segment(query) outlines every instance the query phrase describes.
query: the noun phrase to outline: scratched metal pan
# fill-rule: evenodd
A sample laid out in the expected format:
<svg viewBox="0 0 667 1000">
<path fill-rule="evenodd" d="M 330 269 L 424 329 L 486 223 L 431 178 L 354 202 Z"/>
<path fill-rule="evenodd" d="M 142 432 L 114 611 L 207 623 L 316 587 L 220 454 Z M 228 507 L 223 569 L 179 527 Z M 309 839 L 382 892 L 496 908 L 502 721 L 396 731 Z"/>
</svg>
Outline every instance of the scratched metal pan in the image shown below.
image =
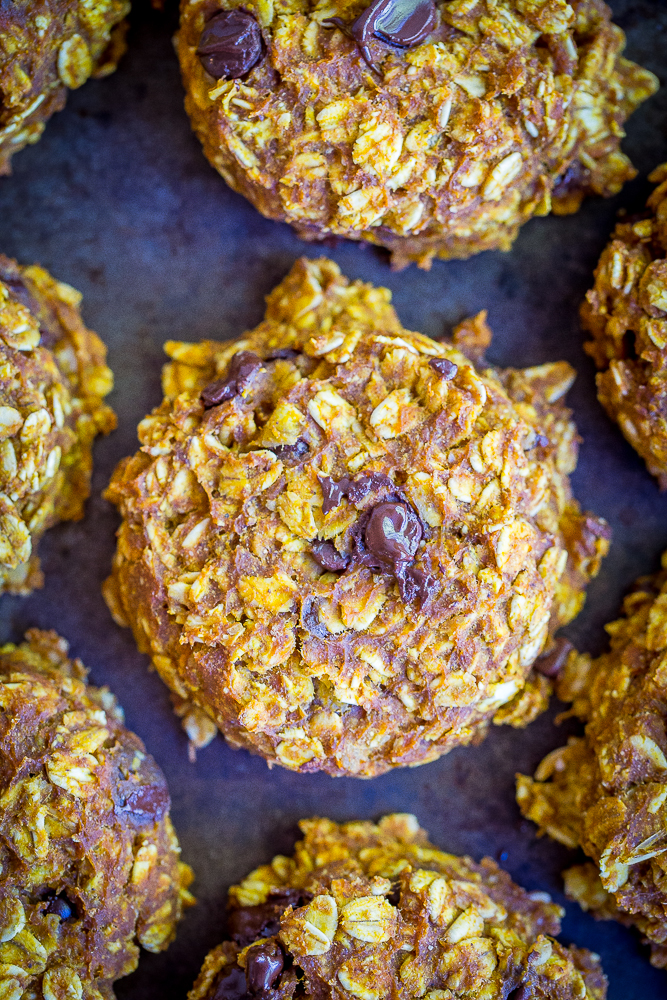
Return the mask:
<svg viewBox="0 0 667 1000">
<path fill-rule="evenodd" d="M 545 753 L 564 742 L 568 727 L 554 727 L 555 708 L 523 732 L 496 728 L 481 747 L 456 751 L 437 762 L 368 781 L 291 774 L 216 740 L 190 764 L 184 735 L 170 709 L 166 690 L 135 649 L 130 633 L 113 624 L 99 592 L 109 569 L 118 517 L 100 495 L 117 460 L 135 449 L 137 423 L 160 399 L 161 344 L 168 338 L 234 337 L 262 318 L 263 298 L 301 253 L 316 255 L 319 248 L 302 243 L 287 227 L 264 220 L 243 199 L 232 193 L 206 163 L 183 112 L 181 84 L 171 42 L 175 12 L 157 13 L 138 0 L 132 19 L 129 52 L 114 77 L 89 84 L 70 96 L 66 110 L 50 122 L 40 143 L 16 156 L 13 176 L 0 180 L 0 250 L 26 263 L 37 261 L 84 292 L 84 318 L 106 341 L 117 384 L 111 400 L 119 416 L 119 430 L 96 446 L 93 494 L 82 523 L 54 528 L 41 543 L 45 588 L 29 597 L 0 600 L 0 639 L 18 639 L 28 626 L 56 627 L 91 669 L 94 682 L 108 684 L 124 704 L 129 725 L 140 734 L 167 774 L 184 857 L 195 868 L 198 906 L 186 915 L 174 944 L 161 956 L 143 955 L 138 971 L 117 985 L 123 1000 L 183 999 L 207 950 L 221 939 L 227 886 L 279 850 L 289 852 L 299 817 L 372 818 L 391 810 L 414 810 L 437 844 L 451 851 L 496 857 L 525 887 L 548 891 L 563 903 L 561 873 L 572 853 L 547 839 L 537 840 L 533 826 L 521 819 L 513 797 L 514 772 L 531 772 Z M 463 317 L 487 307 L 495 336 L 489 355 L 494 362 L 519 366 L 566 358 L 580 372 L 570 397 L 584 441 L 573 485 L 582 504 L 607 518 L 614 529 L 614 544 L 581 614 L 566 634 L 582 648 L 598 651 L 604 646 L 603 624 L 616 614 L 621 596 L 636 575 L 654 570 L 667 543 L 667 500 L 595 400 L 592 365 L 583 352 L 576 312 L 619 207 L 639 208 L 648 194 L 647 173 L 667 156 L 667 87 L 632 116 L 625 145 L 641 175 L 613 201 L 589 200 L 575 217 L 538 219 L 526 225 L 510 254 L 486 253 L 466 262 L 436 262 L 428 274 L 413 268 L 392 274 L 384 254 L 350 242 L 326 249 L 348 276 L 388 285 L 404 325 L 437 337 Z M 563 937 L 600 953 L 610 981 L 610 1000 L 656 1000 L 667 996 L 667 973 L 652 969 L 637 935 L 612 923 L 598 923 L 568 902 Z M 628 55 L 667 80 L 667 3 L 663 0 L 614 0 L 615 19 L 628 33 Z"/>
</svg>

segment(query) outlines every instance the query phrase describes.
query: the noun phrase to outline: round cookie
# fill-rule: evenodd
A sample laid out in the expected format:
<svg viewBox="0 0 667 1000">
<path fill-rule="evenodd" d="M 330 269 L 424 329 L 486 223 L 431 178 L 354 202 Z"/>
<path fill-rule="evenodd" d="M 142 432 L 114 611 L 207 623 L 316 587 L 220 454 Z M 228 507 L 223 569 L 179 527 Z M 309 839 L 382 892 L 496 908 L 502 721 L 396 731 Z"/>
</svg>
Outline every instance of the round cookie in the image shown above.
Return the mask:
<svg viewBox="0 0 667 1000">
<path fill-rule="evenodd" d="M 0 591 L 24 594 L 43 582 L 35 546 L 46 529 L 59 521 L 81 519 L 90 489 L 93 441 L 98 432 L 107 433 L 116 427 L 115 414 L 103 401 L 113 386 L 113 375 L 105 364 L 106 349 L 99 337 L 84 326 L 78 309 L 82 295 L 68 285 L 54 280 L 44 269 L 35 266 L 22 267 L 0 254 Z"/>
<path fill-rule="evenodd" d="M 488 248 L 509 249 L 521 225 L 533 216 L 576 212 L 585 193 L 612 195 L 636 172 L 618 146 L 627 115 L 658 88 L 656 76 L 622 57 L 624 33 L 609 21 L 609 8 L 599 0 L 478 0 L 375 0 L 369 7 L 366 0 L 285 0 L 279 5 L 269 0 L 182 0 L 178 51 L 186 92 L 186 108 L 207 157 L 232 188 L 247 197 L 264 216 L 291 223 L 304 239 L 319 239 L 333 235 L 366 240 L 391 250 L 394 267 L 415 261 L 427 269 L 433 258 L 464 258 Z"/>
<path fill-rule="evenodd" d="M 667 969 L 667 745 L 667 678 L 664 653 L 667 646 L 667 553 L 662 557 L 663 570 L 656 575 L 639 579 L 623 603 L 623 617 L 607 625 L 611 650 L 594 660 L 587 654 L 571 654 L 558 678 L 556 688 L 559 699 L 572 703 L 571 713 L 586 723 L 584 737 L 569 739 L 567 746 L 554 750 L 539 765 L 534 780 L 519 775 L 517 799 L 524 815 L 539 825 L 540 829 L 570 848 L 580 847 L 593 862 L 575 866 L 565 874 L 566 893 L 598 916 L 636 925 L 651 945 L 653 965 Z"/>
<path fill-rule="evenodd" d="M 114 1000 L 113 981 L 135 970 L 140 946 L 157 953 L 169 945 L 184 906 L 193 901 L 187 888 L 193 877 L 189 868 L 179 860 L 180 850 L 169 816 L 170 800 L 164 776 L 138 737 L 124 728 L 122 711 L 108 689 L 86 686 L 86 672 L 80 661 L 67 659 L 68 644 L 53 632 L 31 630 L 23 644 L 0 647 L 0 984 L 4 998 L 32 997 L 47 1000 Z"/>
<path fill-rule="evenodd" d="M 340 825 L 324 818 L 301 821 L 304 839 L 296 844 L 294 857 L 278 856 L 229 890 L 228 940 L 210 952 L 187 1000 L 239 1000 L 270 996 L 283 1000 L 297 994 L 309 999 L 333 995 L 341 1000 L 388 1000 L 393 997 L 450 1000 L 465 998 L 540 1000 L 604 1000 L 607 984 L 596 955 L 555 941 L 564 911 L 544 893 L 526 893 L 489 857 L 477 864 L 470 858 L 444 853 L 431 845 L 412 814 L 384 816 L 378 823 L 352 822 Z"/>
<path fill-rule="evenodd" d="M 107 494 L 123 514 L 112 575 L 104 589 L 117 622 L 132 626 L 137 642 L 173 691 L 192 742 L 202 746 L 220 729 L 229 741 L 294 770 L 370 776 L 400 765 L 426 763 L 457 745 L 481 740 L 490 719 L 522 726 L 544 708 L 551 685 L 530 668 L 555 630 L 579 611 L 585 586 L 608 547 L 609 528 L 574 502 L 567 477 L 576 464 L 576 431 L 562 400 L 575 375 L 564 362 L 501 372 L 473 364 L 458 348 L 403 329 L 384 289 L 346 280 L 332 261 L 301 259 L 269 297 L 265 321 L 238 341 L 166 344 L 165 400 L 139 427 L 141 450 L 118 465 Z M 488 344 L 491 334 L 482 315 L 461 325 L 455 340 L 472 355 Z"/>
<path fill-rule="evenodd" d="M 584 328 L 594 339 L 585 345 L 600 370 L 597 378 L 598 398 L 612 419 L 618 423 L 624 435 L 645 461 L 650 472 L 657 477 L 662 489 L 667 488 L 667 298 L 667 164 L 663 164 L 649 176 L 658 186 L 648 200 L 646 213 L 617 225 L 611 241 L 602 253 L 595 275 L 594 286 L 588 293 L 580 311 Z"/>
<path fill-rule="evenodd" d="M 68 89 L 77 89 L 90 77 L 101 77 L 113 72 L 125 49 L 124 39 L 126 27 L 122 20 L 131 8 L 127 0 L 22 0 L 0 4 L 0 175 L 11 173 L 11 156 L 39 139 L 50 116 L 64 107 Z"/>
</svg>

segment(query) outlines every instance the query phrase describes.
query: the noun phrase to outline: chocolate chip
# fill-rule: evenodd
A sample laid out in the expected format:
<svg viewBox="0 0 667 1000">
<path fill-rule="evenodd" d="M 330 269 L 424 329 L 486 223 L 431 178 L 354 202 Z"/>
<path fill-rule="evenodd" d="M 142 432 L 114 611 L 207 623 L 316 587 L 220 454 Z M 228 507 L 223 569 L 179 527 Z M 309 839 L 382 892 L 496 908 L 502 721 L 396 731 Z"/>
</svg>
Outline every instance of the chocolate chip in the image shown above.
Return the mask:
<svg viewBox="0 0 667 1000">
<path fill-rule="evenodd" d="M 549 438 L 539 432 L 535 437 L 535 439 L 533 443 L 533 447 L 540 447 L 544 448 L 549 446 L 550 443 Z"/>
<path fill-rule="evenodd" d="M 164 775 L 152 757 L 142 754 L 139 758 L 134 747 L 122 747 L 113 752 L 113 759 L 120 773 L 116 785 L 116 812 L 126 815 L 133 826 L 152 825 L 166 815 L 170 807 L 170 797 Z"/>
<path fill-rule="evenodd" d="M 393 886 L 391 891 L 387 894 L 386 898 L 389 903 L 394 906 L 398 906 L 400 901 L 401 895 L 400 885 Z"/>
<path fill-rule="evenodd" d="M 431 358 L 429 361 L 429 366 L 439 374 L 444 380 L 452 380 L 456 375 L 458 370 L 458 366 L 447 358 Z"/>
<path fill-rule="evenodd" d="M 401 598 L 407 605 L 419 600 L 422 605 L 433 595 L 437 588 L 437 581 L 431 576 L 425 573 L 416 567 L 399 564 L 394 571 L 399 587 Z"/>
<path fill-rule="evenodd" d="M 255 946 L 246 953 L 246 966 L 245 970 L 247 986 L 250 993 L 255 994 L 270 989 L 279 977 L 284 967 L 284 958 L 282 950 L 276 941 L 270 941 Z"/>
<path fill-rule="evenodd" d="M 346 477 L 343 477 L 337 481 L 327 476 L 320 477 L 320 484 L 323 496 L 323 501 L 322 510 L 325 515 L 331 510 L 338 506 L 342 500 L 347 496 L 349 490 L 352 485 L 352 480 Z"/>
<path fill-rule="evenodd" d="M 564 666 L 570 653 L 574 648 L 573 644 L 563 637 L 560 637 L 555 640 L 554 648 L 547 654 L 540 657 L 535 661 L 534 668 L 537 672 L 548 678 L 556 678 Z"/>
<path fill-rule="evenodd" d="M 201 397 L 205 409 L 209 409 L 240 394 L 249 384 L 254 374 L 263 366 L 263 362 L 255 353 L 247 351 L 240 351 L 233 356 L 228 365 L 226 375 L 222 378 L 211 383 L 202 390 Z"/>
<path fill-rule="evenodd" d="M 310 451 L 308 442 L 303 438 L 298 438 L 294 444 L 277 445 L 269 448 L 279 459 L 289 461 L 304 457 Z"/>
<path fill-rule="evenodd" d="M 280 928 L 280 918 L 287 908 L 303 905 L 312 899 L 311 895 L 300 890 L 287 889 L 276 891 L 270 894 L 266 903 L 253 906 L 243 907 L 232 911 L 228 918 L 228 931 L 233 940 L 242 947 L 249 945 L 259 938 L 275 936 Z"/>
<path fill-rule="evenodd" d="M 377 72 L 377 68 L 372 61 L 369 47 L 372 38 L 398 48 L 412 48 L 422 43 L 435 28 L 437 24 L 436 6 L 434 0 L 375 0 L 349 27 L 342 19 L 335 17 L 322 22 L 324 27 L 334 26 L 340 28 L 354 40 L 362 56 L 369 66 Z"/>
<path fill-rule="evenodd" d="M 422 524 L 416 514 L 406 503 L 383 502 L 373 508 L 363 536 L 368 549 L 381 566 L 395 570 L 398 564 L 412 562 L 423 534 Z"/>
<path fill-rule="evenodd" d="M 262 37 L 259 25 L 253 16 L 244 10 L 238 9 L 219 11 L 207 22 L 202 33 L 197 51 L 202 67 L 215 79 L 234 79 L 244 76 L 261 59 L 263 48 Z"/>
<path fill-rule="evenodd" d="M 76 917 L 76 907 L 64 893 L 55 896 L 48 901 L 45 912 L 48 914 L 56 914 L 62 923 Z"/>
<path fill-rule="evenodd" d="M 311 544 L 311 553 L 315 561 L 324 569 L 330 571 L 336 571 L 345 570 L 351 558 L 339 552 L 331 542 L 325 541 L 318 541 Z"/>
<path fill-rule="evenodd" d="M 352 482 L 347 492 L 348 497 L 353 503 L 358 504 L 362 502 L 370 493 L 392 491 L 396 488 L 391 479 L 385 474 L 372 472 L 361 476 Z"/>
<path fill-rule="evenodd" d="M 212 985 L 207 995 L 207 1000 L 238 1000 L 247 995 L 246 973 L 237 965 L 225 965 Z"/>
<path fill-rule="evenodd" d="M 303 628 L 312 635 L 321 639 L 329 639 L 333 636 L 319 618 L 317 601 L 310 597 L 303 601 L 301 609 L 300 621 Z"/>
</svg>

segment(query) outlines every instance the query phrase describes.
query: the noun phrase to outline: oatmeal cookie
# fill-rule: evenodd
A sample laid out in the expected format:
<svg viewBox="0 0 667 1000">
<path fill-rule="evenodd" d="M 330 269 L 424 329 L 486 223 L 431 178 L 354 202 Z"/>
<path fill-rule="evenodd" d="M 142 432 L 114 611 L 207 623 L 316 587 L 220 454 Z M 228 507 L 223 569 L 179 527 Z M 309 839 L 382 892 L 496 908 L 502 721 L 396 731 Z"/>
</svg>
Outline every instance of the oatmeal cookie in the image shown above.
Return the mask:
<svg viewBox="0 0 667 1000">
<path fill-rule="evenodd" d="M 660 573 L 639 580 L 622 605 L 624 616 L 606 627 L 611 639 L 610 650 L 596 659 L 572 651 L 555 687 L 561 700 L 572 702 L 571 713 L 585 722 L 585 735 L 550 753 L 540 764 L 534 779 L 518 776 L 518 800 L 523 813 L 549 835 L 571 848 L 581 847 L 593 862 L 575 867 L 565 874 L 567 894 L 601 917 L 613 917 L 636 925 L 652 945 L 652 964 L 667 969 L 667 707 L 667 552 Z"/>
<path fill-rule="evenodd" d="M 414 261 L 428 269 L 433 258 L 464 258 L 488 248 L 509 249 L 521 225 L 535 215 L 574 213 L 587 193 L 614 194 L 636 173 L 619 147 L 626 117 L 658 87 L 654 75 L 621 56 L 625 39 L 602 0 L 372 0 L 314 0 L 182 0 L 178 50 L 186 92 L 186 108 L 209 161 L 233 189 L 247 197 L 267 217 L 291 223 L 302 237 L 315 240 L 333 234 L 388 247 L 395 267 Z"/>
<path fill-rule="evenodd" d="M 566 948 L 552 937 L 559 933 L 563 911 L 543 892 L 527 893 L 488 857 L 477 864 L 470 858 L 444 853 L 431 845 L 412 814 L 384 816 L 378 823 L 354 822 L 339 825 L 325 818 L 301 821 L 304 839 L 296 844 L 294 857 L 277 856 L 229 891 L 228 940 L 209 953 L 188 1000 L 234 1000 L 269 995 L 286 1000 L 296 993 L 308 1000 L 333 996 L 340 1000 L 382 1000 L 424 997 L 428 1000 L 499 1000 L 510 996 L 527 1000 L 604 1000 L 607 985 L 597 956 L 574 947 Z"/>
<path fill-rule="evenodd" d="M 663 164 L 649 176 L 658 186 L 648 200 L 646 214 L 618 223 L 612 239 L 603 252 L 596 270 L 594 287 L 587 293 L 581 312 L 584 328 L 594 339 L 585 345 L 601 372 L 597 376 L 598 398 L 612 419 L 618 423 L 624 435 L 645 461 L 650 472 L 657 477 L 662 490 L 667 488 L 667 164 Z"/>
<path fill-rule="evenodd" d="M 109 432 L 116 426 L 115 414 L 102 400 L 113 387 L 113 375 L 105 364 L 106 349 L 99 337 L 84 326 L 78 309 L 82 297 L 74 288 L 57 281 L 39 266 L 22 267 L 0 254 L 0 591 L 24 594 L 43 582 L 35 546 L 47 528 L 59 521 L 81 519 L 89 491 L 92 468 L 92 444 L 96 434 Z"/>
<path fill-rule="evenodd" d="M 34 143 L 39 139 L 50 116 L 64 107 L 67 89 L 77 89 L 90 77 L 104 76 L 114 71 L 125 48 L 124 38 L 126 29 L 123 19 L 130 9 L 128 0 L 81 0 L 13 0 L 0 5 L 0 175 L 10 173 L 12 156 L 28 144 Z"/>
<path fill-rule="evenodd" d="M 459 349 L 402 328 L 385 289 L 346 280 L 332 261 L 301 259 L 269 297 L 265 321 L 238 341 L 165 344 L 164 401 L 139 427 L 141 451 L 119 463 L 107 493 L 123 514 L 113 572 L 104 590 L 117 622 L 132 626 L 137 642 L 174 693 L 192 743 L 204 746 L 219 727 L 229 741 L 294 770 L 370 776 L 397 766 L 431 761 L 456 745 L 480 740 L 490 719 L 522 726 L 544 708 L 550 688 L 546 677 L 529 670 L 557 627 L 574 617 L 583 602 L 583 589 L 609 547 L 606 522 L 579 511 L 567 479 L 576 462 L 576 431 L 562 400 L 575 375 L 565 362 L 502 372 L 474 365 Z M 473 355 L 491 340 L 482 314 L 459 327 L 455 340 Z"/>
<path fill-rule="evenodd" d="M 140 945 L 152 952 L 162 951 L 171 941 L 183 907 L 193 901 L 187 888 L 192 878 L 190 869 L 179 860 L 180 850 L 169 816 L 170 799 L 164 777 L 139 738 L 124 727 L 122 711 L 108 689 L 86 686 L 86 671 L 80 661 L 67 658 L 68 644 L 54 633 L 32 630 L 23 644 L 0 647 L 0 994 L 7 1000 L 29 997 L 52 1000 L 114 1000 L 113 981 L 136 969 Z"/>
</svg>

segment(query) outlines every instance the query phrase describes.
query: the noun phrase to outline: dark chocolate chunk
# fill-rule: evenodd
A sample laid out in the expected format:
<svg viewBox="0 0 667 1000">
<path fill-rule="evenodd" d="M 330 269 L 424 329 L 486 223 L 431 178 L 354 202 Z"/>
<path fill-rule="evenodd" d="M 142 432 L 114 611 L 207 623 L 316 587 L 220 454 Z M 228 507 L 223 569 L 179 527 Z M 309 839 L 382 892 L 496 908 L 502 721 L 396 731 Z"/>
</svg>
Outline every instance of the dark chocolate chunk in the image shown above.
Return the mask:
<svg viewBox="0 0 667 1000">
<path fill-rule="evenodd" d="M 337 571 L 344 570 L 349 563 L 350 557 L 339 552 L 331 542 L 325 541 L 316 541 L 311 544 L 311 553 L 316 562 L 324 569 L 330 571 Z"/>
<path fill-rule="evenodd" d="M 541 656 L 535 661 L 534 668 L 537 672 L 549 678 L 556 678 L 564 666 L 570 653 L 574 648 L 573 644 L 563 637 L 559 637 L 555 641 L 554 647 L 548 654 Z"/>
<path fill-rule="evenodd" d="M 400 901 L 401 896 L 401 892 L 400 885 L 394 885 L 391 890 L 386 896 L 387 901 L 394 906 L 398 906 Z"/>
<path fill-rule="evenodd" d="M 53 914 L 57 915 L 61 922 L 65 922 L 77 916 L 76 905 L 69 900 L 65 893 L 53 896 L 47 904 L 45 912 L 48 914 Z"/>
<path fill-rule="evenodd" d="M 409 604 L 418 600 L 422 605 L 432 597 L 437 587 L 437 583 L 435 579 L 416 567 L 400 563 L 395 570 L 395 574 L 399 587 L 401 598 L 405 603 Z"/>
<path fill-rule="evenodd" d="M 247 995 L 246 973 L 237 965 L 225 965 L 214 981 L 207 996 L 207 1000 L 239 1000 Z"/>
<path fill-rule="evenodd" d="M 279 977 L 284 967 L 284 958 L 282 950 L 276 941 L 270 941 L 252 947 L 246 954 L 246 965 L 245 970 L 247 987 L 250 993 L 255 994 L 271 988 Z"/>
<path fill-rule="evenodd" d="M 338 506 L 343 498 L 347 496 L 349 490 L 352 485 L 352 480 L 347 477 L 343 477 L 337 481 L 327 476 L 320 477 L 320 484 L 323 496 L 323 501 L 322 510 L 325 515 L 331 510 Z"/>
<path fill-rule="evenodd" d="M 398 564 L 409 562 L 413 560 L 423 534 L 421 522 L 415 512 L 406 503 L 384 502 L 374 507 L 365 529 L 364 538 L 367 548 L 381 566 L 395 570 Z"/>
<path fill-rule="evenodd" d="M 372 61 L 369 47 L 372 38 L 398 48 L 412 48 L 422 43 L 435 28 L 437 24 L 437 14 L 434 0 L 375 0 L 349 27 L 342 19 L 335 17 L 323 22 L 324 27 L 332 26 L 340 28 L 354 40 L 362 56 L 369 66 L 377 72 L 377 68 Z"/>
<path fill-rule="evenodd" d="M 429 361 L 429 366 L 439 374 L 444 380 L 452 380 L 456 375 L 458 370 L 458 366 L 447 358 L 431 358 Z"/>
<path fill-rule="evenodd" d="M 252 15 L 244 10 L 237 8 L 218 12 L 207 22 L 202 33 L 197 51 L 201 64 L 208 73 L 216 79 L 234 79 L 244 76 L 261 59 L 263 48 L 261 31 L 258 23 Z"/>
<path fill-rule="evenodd" d="M 309 451 L 309 443 L 303 438 L 298 438 L 294 444 L 289 444 L 272 446 L 268 450 L 272 451 L 279 459 L 288 461 L 303 458 Z"/>
<path fill-rule="evenodd" d="M 246 351 L 240 351 L 235 354 L 229 362 L 225 376 L 211 383 L 202 390 L 201 397 L 205 409 L 209 409 L 240 394 L 249 384 L 253 376 L 263 365 L 262 359 L 252 352 Z"/>
</svg>

